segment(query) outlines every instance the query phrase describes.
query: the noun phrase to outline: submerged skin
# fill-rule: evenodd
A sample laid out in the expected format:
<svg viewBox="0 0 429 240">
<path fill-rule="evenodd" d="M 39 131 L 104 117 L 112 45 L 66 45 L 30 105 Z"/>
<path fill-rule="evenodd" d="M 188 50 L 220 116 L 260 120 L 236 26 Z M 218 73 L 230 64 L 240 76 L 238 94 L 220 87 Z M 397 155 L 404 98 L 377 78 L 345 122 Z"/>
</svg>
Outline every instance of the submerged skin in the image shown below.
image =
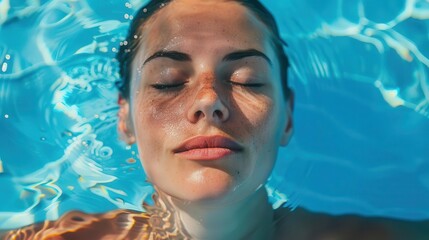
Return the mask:
<svg viewBox="0 0 429 240">
<path fill-rule="evenodd" d="M 371 219 L 354 216 L 334 216 L 312 213 L 303 209 L 293 211 L 283 208 L 273 212 L 268 204 L 266 191 L 261 187 L 266 181 L 274 164 L 279 146 L 286 145 L 292 133 L 292 111 L 293 95 L 286 99 L 281 87 L 280 68 L 271 40 L 271 36 L 262 22 L 244 7 L 229 1 L 176 0 L 153 16 L 141 30 L 143 40 L 133 64 L 130 99 L 120 98 L 120 107 L 118 128 L 127 144 L 137 143 L 141 160 L 149 181 L 153 183 L 161 199 L 154 208 L 146 206 L 147 213 L 119 210 L 104 214 L 94 215 L 72 212 L 55 222 L 48 222 L 11 232 L 6 239 L 27 239 L 31 236 L 41 236 L 33 239 L 246 239 L 338 240 L 343 239 L 387 239 L 392 240 L 429 239 L 428 222 L 415 223 L 382 219 Z M 228 137 L 238 143 L 243 150 L 213 161 L 194 161 L 174 152 L 183 141 L 196 136 L 214 136 Z M 255 50 L 265 55 L 256 54 L 231 60 L 225 57 L 231 54 L 249 50 Z M 176 57 L 152 57 L 158 51 L 174 52 Z M 179 231 L 164 232 L 172 226 Z"/>
</svg>

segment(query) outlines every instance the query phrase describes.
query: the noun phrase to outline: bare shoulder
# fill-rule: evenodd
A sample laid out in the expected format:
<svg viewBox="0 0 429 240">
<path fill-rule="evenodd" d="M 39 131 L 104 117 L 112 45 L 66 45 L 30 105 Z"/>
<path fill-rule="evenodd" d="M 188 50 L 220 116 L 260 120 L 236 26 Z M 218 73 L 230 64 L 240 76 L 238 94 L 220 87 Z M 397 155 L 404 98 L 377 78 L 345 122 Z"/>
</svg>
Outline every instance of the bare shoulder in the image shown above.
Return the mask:
<svg viewBox="0 0 429 240">
<path fill-rule="evenodd" d="M 315 240 L 341 240 L 346 239 L 385 240 L 422 240 L 429 239 L 429 221 L 409 221 L 375 217 L 364 217 L 356 215 L 346 215 L 336 216 L 320 213 L 311 212 L 302 208 L 298 208 L 293 211 L 286 208 L 282 208 L 275 211 L 276 225 L 276 239 Z"/>
</svg>

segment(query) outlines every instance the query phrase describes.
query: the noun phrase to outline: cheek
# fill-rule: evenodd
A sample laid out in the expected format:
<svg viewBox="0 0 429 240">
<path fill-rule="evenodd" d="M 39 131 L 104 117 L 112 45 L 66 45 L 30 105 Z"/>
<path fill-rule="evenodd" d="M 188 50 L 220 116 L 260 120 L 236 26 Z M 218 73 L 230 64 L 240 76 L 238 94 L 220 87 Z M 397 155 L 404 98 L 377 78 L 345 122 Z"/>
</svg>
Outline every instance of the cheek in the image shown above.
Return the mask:
<svg viewBox="0 0 429 240">
<path fill-rule="evenodd" d="M 267 127 L 273 119 L 273 115 L 274 111 L 273 106 L 273 99 L 267 95 L 246 93 L 239 94 L 233 94 L 235 116 L 238 120 L 241 131 L 253 136 L 257 135 L 255 131 L 265 132 Z"/>
<path fill-rule="evenodd" d="M 238 116 L 239 120 L 238 128 L 244 138 L 248 139 L 253 155 L 263 158 L 276 155 L 277 150 L 280 144 L 282 129 L 285 121 L 282 106 L 284 105 L 279 96 L 272 94 L 261 95 L 243 94 L 236 94 L 234 98 L 236 105 L 237 113 L 242 115 Z"/>
<path fill-rule="evenodd" d="M 179 127 L 177 123 L 184 115 L 184 108 L 180 100 L 173 100 L 171 99 L 165 100 L 158 98 L 152 97 L 149 93 L 147 96 L 136 101 L 134 109 L 134 124 L 137 130 L 137 134 L 141 134 L 141 137 L 152 138 L 161 135 L 170 134 L 174 133 L 173 129 Z"/>
</svg>

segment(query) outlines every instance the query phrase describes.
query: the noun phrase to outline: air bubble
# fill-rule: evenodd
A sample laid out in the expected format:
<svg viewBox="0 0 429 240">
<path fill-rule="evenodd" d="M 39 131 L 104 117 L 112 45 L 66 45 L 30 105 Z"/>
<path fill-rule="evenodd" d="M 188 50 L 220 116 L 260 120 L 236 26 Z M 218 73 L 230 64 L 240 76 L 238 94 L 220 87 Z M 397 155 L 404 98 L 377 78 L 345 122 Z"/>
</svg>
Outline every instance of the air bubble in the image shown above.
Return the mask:
<svg viewBox="0 0 429 240">
<path fill-rule="evenodd" d="M 113 151 L 110 147 L 102 147 L 100 150 L 100 155 L 103 157 L 110 157 L 112 155 Z"/>
<path fill-rule="evenodd" d="M 11 56 L 8 54 L 5 55 L 6 60 L 10 60 Z"/>
<path fill-rule="evenodd" d="M 132 8 L 132 4 L 128 2 L 126 2 L 125 5 L 125 7 L 130 8 Z"/>
<path fill-rule="evenodd" d="M 84 141 L 81 142 L 81 143 L 83 146 L 88 147 L 89 146 L 88 142 Z"/>
<path fill-rule="evenodd" d="M 45 137 L 41 137 L 40 139 L 41 141 L 45 141 L 47 139 Z"/>
<path fill-rule="evenodd" d="M 113 47 L 112 50 L 112 52 L 117 52 L 117 48 Z"/>
<path fill-rule="evenodd" d="M 129 19 L 129 14 L 124 14 L 124 18 L 127 19 Z"/>
<path fill-rule="evenodd" d="M 124 46 L 128 45 L 128 42 L 125 40 L 123 43 Z"/>
<path fill-rule="evenodd" d="M 147 8 L 144 8 L 143 11 L 145 14 L 147 12 Z"/>
<path fill-rule="evenodd" d="M 71 131 L 67 130 L 64 131 L 64 133 L 63 131 L 61 135 L 64 137 L 66 136 L 71 137 L 73 136 L 73 133 Z"/>
<path fill-rule="evenodd" d="M 5 61 L 2 65 L 1 71 L 2 70 L 4 72 L 8 71 L 7 70 L 8 65 Z"/>
</svg>

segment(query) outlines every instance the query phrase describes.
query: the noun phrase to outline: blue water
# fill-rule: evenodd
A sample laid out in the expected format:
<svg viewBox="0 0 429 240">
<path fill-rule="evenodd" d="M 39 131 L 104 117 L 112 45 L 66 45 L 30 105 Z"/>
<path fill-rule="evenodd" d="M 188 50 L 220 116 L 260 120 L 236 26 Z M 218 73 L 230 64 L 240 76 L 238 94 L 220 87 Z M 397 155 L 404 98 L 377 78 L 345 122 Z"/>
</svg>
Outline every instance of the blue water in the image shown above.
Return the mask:
<svg viewBox="0 0 429 240">
<path fill-rule="evenodd" d="M 281 149 L 276 167 L 267 185 L 275 208 L 285 201 L 290 207 L 303 206 L 312 210 L 336 214 L 353 213 L 409 219 L 429 219 L 429 58 L 429 2 L 422 0 L 346 0 L 293 0 L 271 1 L 264 2 L 277 18 L 284 38 L 288 43 L 287 51 L 292 63 L 290 81 L 296 96 L 294 116 L 295 129 L 294 137 L 288 147 Z M 151 186 L 147 183 L 134 146 L 129 147 L 119 141 L 116 132 L 117 93 L 113 83 L 118 79 L 117 64 L 113 59 L 121 40 L 124 38 L 131 16 L 146 1 L 46 0 L 0 0 L 0 225 L 0 229 L 15 228 L 45 219 L 56 219 L 64 212 L 75 209 L 91 212 L 105 211 L 117 208 L 141 209 L 142 200 L 150 201 Z"/>
</svg>

